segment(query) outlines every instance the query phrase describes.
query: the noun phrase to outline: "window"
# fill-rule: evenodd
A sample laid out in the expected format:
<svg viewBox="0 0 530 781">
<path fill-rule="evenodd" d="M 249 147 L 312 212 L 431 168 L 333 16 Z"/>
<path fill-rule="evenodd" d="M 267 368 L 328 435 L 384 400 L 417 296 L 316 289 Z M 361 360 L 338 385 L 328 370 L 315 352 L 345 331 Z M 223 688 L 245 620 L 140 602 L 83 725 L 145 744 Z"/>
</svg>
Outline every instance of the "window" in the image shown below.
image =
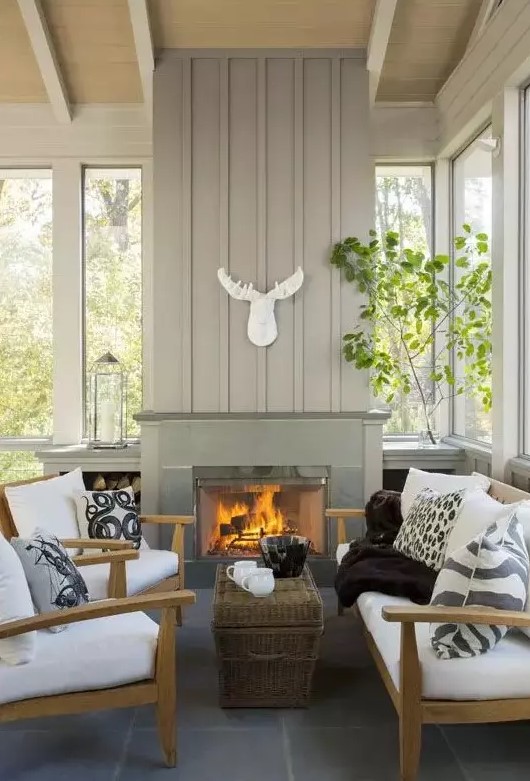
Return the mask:
<svg viewBox="0 0 530 781">
<path fill-rule="evenodd" d="M 398 231 L 403 246 L 420 250 L 428 254 L 432 252 L 433 230 L 432 167 L 423 165 L 381 165 L 376 167 L 376 227 L 380 236 L 389 230 Z M 414 434 L 425 428 L 425 424 L 419 398 L 413 393 L 406 395 L 400 394 L 392 401 L 392 415 L 385 427 L 385 434 Z M 425 356 L 425 377 L 423 390 L 426 396 L 433 399 L 433 383 L 428 378 L 432 368 L 433 354 L 429 351 Z M 388 336 L 388 350 L 397 349 L 389 331 Z M 378 327 L 383 330 L 386 326 L 382 323 Z"/>
<path fill-rule="evenodd" d="M 51 172 L 43 170 L 2 170 L 0 174 L 0 372 L 1 382 L 0 405 L 0 438 L 40 438 L 50 436 L 52 431 L 52 187 Z"/>
<path fill-rule="evenodd" d="M 45 439 L 52 434 L 52 179 L 49 170 L 0 170 L 0 375 L 1 379 L 0 408 L 0 483 L 12 480 L 21 480 L 40 474 L 43 469 L 30 451 L 2 449 L 2 440 L 11 439 L 9 447 L 13 447 L 13 440 Z"/>
<path fill-rule="evenodd" d="M 86 378 L 95 360 L 108 351 L 117 357 L 127 374 L 127 400 L 126 433 L 128 437 L 138 437 L 139 429 L 132 416 L 142 408 L 142 193 L 141 168 L 86 168 L 84 172 L 84 288 L 85 292 L 84 363 Z"/>
<path fill-rule="evenodd" d="M 482 232 L 488 235 L 491 247 L 492 229 L 492 151 L 486 140 L 491 138 L 491 128 L 488 128 L 475 139 L 453 160 L 452 173 L 452 202 L 452 228 L 454 236 L 462 235 L 463 224 L 469 224 L 473 233 Z M 492 443 L 491 412 L 485 412 L 479 397 L 464 394 L 453 399 L 453 434 L 487 443 Z M 465 375 L 467 359 L 459 360 L 455 357 L 454 362 L 454 373 L 457 378 Z M 453 266 L 453 282 L 457 282 L 460 271 Z"/>
</svg>

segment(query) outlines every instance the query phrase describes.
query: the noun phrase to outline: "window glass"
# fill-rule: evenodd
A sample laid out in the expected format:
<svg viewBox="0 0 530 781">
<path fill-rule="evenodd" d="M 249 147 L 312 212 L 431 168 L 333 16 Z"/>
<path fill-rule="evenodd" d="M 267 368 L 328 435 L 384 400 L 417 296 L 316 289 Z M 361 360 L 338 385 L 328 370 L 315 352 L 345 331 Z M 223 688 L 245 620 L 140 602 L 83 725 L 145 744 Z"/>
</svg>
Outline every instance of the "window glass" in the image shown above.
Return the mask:
<svg viewBox="0 0 530 781">
<path fill-rule="evenodd" d="M 487 128 L 483 133 L 470 144 L 466 148 L 453 162 L 453 236 L 462 235 L 462 225 L 470 224 L 472 233 L 485 233 L 489 238 L 489 244 L 491 248 L 492 230 L 492 152 L 485 140 L 491 138 L 491 128 Z M 453 407 L 453 432 L 458 435 L 491 444 L 491 412 L 484 411 L 480 398 L 465 394 L 455 397 Z M 455 357 L 455 377 L 464 376 L 466 368 L 466 359 L 460 361 Z M 453 266 L 453 281 L 457 282 L 461 271 Z M 492 261 L 488 255 L 487 260 Z"/>
<path fill-rule="evenodd" d="M 408 247 L 428 254 L 432 252 L 433 225 L 432 170 L 430 166 L 420 165 L 382 165 L 376 167 L 376 227 L 380 236 L 390 230 L 399 232 L 402 247 Z M 414 434 L 425 428 L 425 424 L 419 394 L 413 390 L 409 395 L 397 394 L 391 405 L 392 414 L 384 429 L 386 434 Z M 432 353 L 429 349 L 424 356 L 424 375 L 422 386 L 425 396 L 434 400 L 433 382 L 428 378 L 432 368 Z M 387 349 L 391 352 L 401 349 L 392 335 L 391 329 L 382 322 L 377 326 L 381 333 L 387 331 Z"/>
<path fill-rule="evenodd" d="M 10 482 L 16 482 L 26 480 L 41 475 L 43 471 L 41 464 L 33 453 L 29 451 L 4 451 L 0 453 L 0 484 L 4 484 Z"/>
<path fill-rule="evenodd" d="M 48 437 L 52 431 L 52 183 L 51 172 L 44 170 L 0 170 L 0 373 L 1 381 L 0 404 L 0 437 Z"/>
<path fill-rule="evenodd" d="M 127 374 L 126 436 L 131 437 L 139 436 L 139 429 L 132 416 L 142 408 L 142 193 L 141 168 L 86 168 L 84 179 L 84 264 L 85 314 L 85 372 L 87 379 L 94 362 L 109 351 L 119 360 Z"/>
</svg>

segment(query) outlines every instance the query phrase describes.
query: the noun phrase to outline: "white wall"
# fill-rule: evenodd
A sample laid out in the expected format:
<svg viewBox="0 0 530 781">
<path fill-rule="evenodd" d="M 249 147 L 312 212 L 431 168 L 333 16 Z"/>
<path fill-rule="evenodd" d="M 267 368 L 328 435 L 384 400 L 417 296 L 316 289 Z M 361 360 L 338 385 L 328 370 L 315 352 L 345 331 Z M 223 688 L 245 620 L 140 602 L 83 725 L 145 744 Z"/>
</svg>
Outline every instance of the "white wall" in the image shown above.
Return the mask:
<svg viewBox="0 0 530 781">
<path fill-rule="evenodd" d="M 369 402 L 366 373 L 353 370 L 340 358 L 341 334 L 357 319 L 359 299 L 328 262 L 332 242 L 347 234 L 365 237 L 373 222 L 374 177 L 371 153 L 368 80 L 364 62 L 355 51 L 349 52 L 256 52 L 164 52 L 155 71 L 153 143 L 154 191 L 153 340 L 153 408 L 157 411 L 194 412 L 272 412 L 364 410 Z M 229 299 L 218 283 L 216 269 L 223 265 L 234 276 L 264 289 L 291 274 L 299 264 L 307 275 L 302 290 L 295 298 L 276 304 L 279 338 L 270 348 L 255 348 L 245 335 L 249 304 Z"/>
</svg>

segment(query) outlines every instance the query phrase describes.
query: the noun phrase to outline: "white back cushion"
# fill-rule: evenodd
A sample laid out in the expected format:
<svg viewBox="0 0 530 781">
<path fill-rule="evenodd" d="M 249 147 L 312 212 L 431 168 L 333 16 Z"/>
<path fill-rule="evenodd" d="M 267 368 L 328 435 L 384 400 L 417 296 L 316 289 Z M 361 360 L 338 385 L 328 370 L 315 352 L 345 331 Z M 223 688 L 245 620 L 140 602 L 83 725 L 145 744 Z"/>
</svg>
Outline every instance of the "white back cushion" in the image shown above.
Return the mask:
<svg viewBox="0 0 530 781">
<path fill-rule="evenodd" d="M 511 516 L 521 503 L 503 504 L 494 499 L 482 490 L 473 490 L 466 494 L 462 508 L 449 538 L 445 555 L 446 559 L 456 550 L 464 546 L 494 523 Z"/>
<path fill-rule="evenodd" d="M 44 529 L 59 538 L 79 538 L 80 534 L 76 514 L 75 493 L 84 490 L 84 486 L 81 469 L 79 468 L 69 473 L 55 478 L 24 485 L 5 488 L 5 492 L 17 531 L 20 537 L 30 538 L 37 527 Z"/>
<path fill-rule="evenodd" d="M 35 615 L 28 586 L 22 565 L 17 555 L 7 540 L 0 533 L 0 624 L 15 620 L 27 618 Z M 18 636 L 0 640 L 0 661 L 10 665 L 15 665 L 29 663 L 35 656 L 36 632 L 31 632 Z"/>
<path fill-rule="evenodd" d="M 410 468 L 401 497 L 401 510 L 403 518 L 405 519 L 416 496 L 425 488 L 430 488 L 442 494 L 450 493 L 465 488 L 477 488 L 487 492 L 491 483 L 488 477 L 475 473 L 471 475 L 451 475 L 436 473 L 425 472 L 414 468 Z"/>
</svg>

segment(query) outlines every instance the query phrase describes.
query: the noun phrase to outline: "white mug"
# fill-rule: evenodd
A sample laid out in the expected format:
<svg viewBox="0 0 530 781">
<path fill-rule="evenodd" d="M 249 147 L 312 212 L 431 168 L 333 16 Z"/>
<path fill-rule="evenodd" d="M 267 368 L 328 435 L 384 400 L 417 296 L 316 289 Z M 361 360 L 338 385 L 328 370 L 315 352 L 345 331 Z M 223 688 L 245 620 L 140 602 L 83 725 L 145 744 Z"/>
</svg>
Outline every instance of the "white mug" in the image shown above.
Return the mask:
<svg viewBox="0 0 530 781">
<path fill-rule="evenodd" d="M 239 586 L 241 586 L 243 577 L 254 571 L 257 567 L 257 562 L 250 560 L 240 560 L 229 566 L 226 571 L 228 577 Z"/>
<path fill-rule="evenodd" d="M 250 573 L 245 575 L 242 580 L 241 585 L 243 589 L 251 593 L 256 597 L 265 597 L 269 595 L 274 591 L 275 583 L 272 569 L 268 568 L 258 568 Z"/>
</svg>

